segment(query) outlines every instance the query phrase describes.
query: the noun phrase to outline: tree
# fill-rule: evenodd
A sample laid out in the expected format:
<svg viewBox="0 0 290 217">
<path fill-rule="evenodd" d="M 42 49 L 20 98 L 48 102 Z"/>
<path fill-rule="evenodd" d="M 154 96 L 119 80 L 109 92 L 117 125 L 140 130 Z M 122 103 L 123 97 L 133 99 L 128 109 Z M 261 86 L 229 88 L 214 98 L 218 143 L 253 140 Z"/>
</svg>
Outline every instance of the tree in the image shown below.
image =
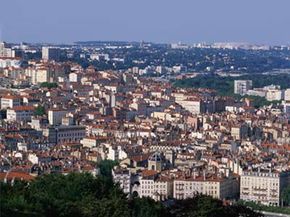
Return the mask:
<svg viewBox="0 0 290 217">
<path fill-rule="evenodd" d="M 195 197 L 181 201 L 176 201 L 173 205 L 164 206 L 161 202 L 155 201 L 149 198 L 136 198 L 128 199 L 118 186 L 113 183 L 108 181 L 108 177 L 102 176 L 96 177 L 87 173 L 72 173 L 67 175 L 55 174 L 45 175 L 38 177 L 30 183 L 15 181 L 13 186 L 5 183 L 0 183 L 1 197 L 0 196 L 1 210 L 1 216 L 8 217 L 15 216 L 66 217 L 161 217 L 165 216 L 172 217 L 208 217 L 231 216 L 229 217 L 240 216 L 251 217 L 260 215 L 249 209 L 243 206 L 238 205 L 234 206 L 224 206 L 222 201 L 206 196 L 199 195 Z M 110 161 L 101 163 L 106 166 L 104 168 L 110 167 L 115 164 Z"/>
<path fill-rule="evenodd" d="M 195 196 L 197 197 L 177 201 L 175 205 L 172 208 L 172 213 L 177 217 L 217 217 L 221 216 L 221 217 L 226 215 L 223 208 L 222 201 L 213 198 L 209 196 L 199 195 Z"/>
<path fill-rule="evenodd" d="M 290 186 L 288 186 L 288 187 L 284 189 L 282 193 L 282 197 L 284 202 L 285 203 L 289 205 L 290 205 Z"/>
<path fill-rule="evenodd" d="M 35 115 L 40 116 L 41 116 L 45 114 L 45 108 L 42 106 L 38 106 L 35 110 Z"/>
<path fill-rule="evenodd" d="M 118 163 L 116 161 L 108 160 L 102 160 L 98 165 L 98 166 L 100 169 L 100 173 L 102 176 L 110 178 L 112 175 L 112 171 L 113 167 L 117 165 Z"/>
<path fill-rule="evenodd" d="M 156 217 L 169 216 L 169 213 L 163 205 L 159 202 L 157 202 L 150 198 L 136 198 L 130 201 L 131 212 L 131 216 L 138 217 Z"/>
<path fill-rule="evenodd" d="M 198 195 L 193 198 L 182 200 L 177 201 L 170 209 L 173 216 L 178 217 L 222 217 L 226 216 L 231 217 L 241 216 L 250 217 L 258 217 L 264 215 L 259 214 L 248 208 L 242 205 L 232 205 L 234 206 L 227 205 L 223 205 L 222 200 L 215 199 L 209 196 L 202 195 Z"/>
<path fill-rule="evenodd" d="M 1 183 L 1 213 L 4 216 L 9 216 L 12 212 L 14 217 L 15 216 L 25 213 L 32 213 L 31 217 L 35 213 L 39 216 L 49 216 L 47 217 L 62 216 L 64 217 L 69 216 L 84 216 L 88 217 L 92 216 L 126 216 L 121 213 L 129 213 L 128 209 L 128 205 L 126 197 L 116 185 L 108 183 L 104 178 L 100 177 L 97 178 L 88 173 L 80 174 L 72 173 L 66 176 L 59 174 L 44 175 L 37 178 L 29 184 L 21 182 L 19 184 L 15 182 L 13 186 Z M 103 205 L 108 205 L 106 210 Z M 115 207 L 109 209 L 110 206 L 116 206 Z"/>
<path fill-rule="evenodd" d="M 43 88 L 49 88 L 47 89 L 57 88 L 58 87 L 57 83 L 54 83 L 44 82 L 40 84 L 40 87 Z"/>
</svg>

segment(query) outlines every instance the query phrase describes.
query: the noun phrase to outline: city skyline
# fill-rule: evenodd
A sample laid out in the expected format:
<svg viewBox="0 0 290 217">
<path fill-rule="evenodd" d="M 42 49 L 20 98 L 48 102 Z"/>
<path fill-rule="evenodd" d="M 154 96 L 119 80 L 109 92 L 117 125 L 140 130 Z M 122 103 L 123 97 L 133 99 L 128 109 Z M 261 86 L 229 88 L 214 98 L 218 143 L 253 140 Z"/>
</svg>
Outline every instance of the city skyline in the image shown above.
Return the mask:
<svg viewBox="0 0 290 217">
<path fill-rule="evenodd" d="M 47 2 L 39 2 L 35 0 L 24 2 L 17 0 L 2 2 L 3 8 L 13 8 L 9 10 L 2 10 L 0 17 L 0 40 L 12 42 L 22 42 L 71 43 L 77 41 L 100 40 L 125 41 L 145 41 L 171 43 L 178 42 L 190 43 L 207 42 L 246 42 L 254 44 L 289 44 L 290 32 L 286 27 L 290 18 L 290 14 L 286 12 L 290 5 L 288 1 L 279 1 L 279 3 L 271 1 L 257 1 L 253 2 L 248 0 L 234 3 L 228 0 L 223 0 L 218 2 L 202 1 L 183 1 L 182 3 L 172 2 L 163 3 L 150 0 L 145 2 L 136 2 L 129 0 L 118 2 L 112 0 L 104 2 L 88 0 L 86 4 L 77 1 L 61 2 L 54 0 Z M 14 12 L 17 15 L 11 16 Z"/>
</svg>

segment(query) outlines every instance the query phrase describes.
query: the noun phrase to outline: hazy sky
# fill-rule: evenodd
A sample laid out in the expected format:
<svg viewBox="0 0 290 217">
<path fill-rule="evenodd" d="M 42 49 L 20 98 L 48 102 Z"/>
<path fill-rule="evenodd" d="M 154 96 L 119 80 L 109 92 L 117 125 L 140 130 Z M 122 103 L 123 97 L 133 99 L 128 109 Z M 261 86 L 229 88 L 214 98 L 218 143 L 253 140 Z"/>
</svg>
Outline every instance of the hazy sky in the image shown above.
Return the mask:
<svg viewBox="0 0 290 217">
<path fill-rule="evenodd" d="M 290 0 L 101 0 L 0 0 L 0 25 L 2 40 L 10 42 L 54 42 L 59 43 L 83 40 L 120 40 L 133 41 L 176 42 L 180 41 L 190 43 L 206 41 L 204 42 L 242 42 L 276 44 L 290 44 Z"/>
</svg>

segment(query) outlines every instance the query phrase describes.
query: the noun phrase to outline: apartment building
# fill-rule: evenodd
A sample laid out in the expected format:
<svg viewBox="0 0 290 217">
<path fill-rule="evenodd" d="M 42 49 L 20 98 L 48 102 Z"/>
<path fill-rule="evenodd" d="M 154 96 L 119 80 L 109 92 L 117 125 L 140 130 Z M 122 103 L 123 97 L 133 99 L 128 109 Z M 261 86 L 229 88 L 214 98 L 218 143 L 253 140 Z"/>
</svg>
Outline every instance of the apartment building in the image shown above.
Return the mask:
<svg viewBox="0 0 290 217">
<path fill-rule="evenodd" d="M 57 144 L 67 143 L 78 142 L 86 136 L 86 130 L 85 126 L 74 125 L 68 126 L 61 125 L 61 126 L 54 127 L 50 127 L 44 130 L 43 134 L 48 138 L 49 142 Z"/>
<path fill-rule="evenodd" d="M 62 122 L 62 118 L 65 117 L 68 112 L 66 110 L 58 109 L 50 109 L 48 112 L 48 116 L 49 124 L 52 125 L 60 125 Z"/>
<path fill-rule="evenodd" d="M 173 197 L 176 199 L 184 199 L 193 197 L 198 194 L 202 194 L 211 196 L 214 198 L 221 199 L 234 198 L 237 194 L 235 187 L 237 180 L 233 177 L 226 177 L 210 176 L 204 177 L 206 176 L 191 176 L 189 177 L 180 177 L 174 180 L 173 190 L 174 194 Z"/>
<path fill-rule="evenodd" d="M 118 183 L 120 187 L 120 189 L 122 189 L 125 194 L 131 194 L 131 174 L 130 170 L 124 169 L 120 167 L 115 167 L 112 171 L 112 177 L 115 183 Z"/>
<path fill-rule="evenodd" d="M 47 61 L 48 60 L 53 60 L 58 61 L 60 57 L 60 49 L 56 47 L 42 47 L 42 59 Z"/>
<path fill-rule="evenodd" d="M 20 121 L 26 122 L 31 121 L 31 117 L 33 116 L 35 109 L 33 106 L 17 106 L 10 109 L 7 109 L 7 121 L 11 122 L 12 121 L 17 121 L 22 122 Z"/>
<path fill-rule="evenodd" d="M 1 99 L 1 109 L 13 108 L 15 106 L 20 106 L 21 104 L 21 97 L 12 95 L 6 95 L 8 96 L 3 96 Z"/>
<path fill-rule="evenodd" d="M 234 83 L 234 93 L 237 94 L 243 95 L 247 94 L 247 91 L 252 89 L 252 81 L 250 80 L 235 80 Z"/>
<path fill-rule="evenodd" d="M 263 171 L 257 170 L 259 171 L 244 171 L 241 176 L 240 191 L 240 199 L 247 201 L 253 201 L 260 204 L 269 205 L 279 206 L 281 203 L 281 194 L 283 190 L 289 181 L 289 173 L 284 173 L 268 171 Z"/>
<path fill-rule="evenodd" d="M 173 180 L 168 176 L 160 174 L 156 171 L 150 170 L 144 170 L 142 173 L 140 180 L 139 195 L 141 197 L 149 197 L 157 201 L 160 201 L 165 200 L 169 198 L 172 198 L 173 194 Z"/>
</svg>

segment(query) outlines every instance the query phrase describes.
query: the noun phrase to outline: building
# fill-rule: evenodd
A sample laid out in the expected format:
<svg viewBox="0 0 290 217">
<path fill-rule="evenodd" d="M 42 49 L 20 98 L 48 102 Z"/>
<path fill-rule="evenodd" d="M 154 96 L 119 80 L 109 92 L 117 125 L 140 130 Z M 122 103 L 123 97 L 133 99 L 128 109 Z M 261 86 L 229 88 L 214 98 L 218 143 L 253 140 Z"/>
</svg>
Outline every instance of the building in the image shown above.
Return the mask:
<svg viewBox="0 0 290 217">
<path fill-rule="evenodd" d="M 284 95 L 284 100 L 290 102 L 290 89 L 286 89 Z"/>
<path fill-rule="evenodd" d="M 169 177 L 165 175 L 160 174 L 156 171 L 150 170 L 147 170 L 143 171 L 140 179 L 139 196 L 142 197 L 149 197 L 157 201 L 162 201 L 172 197 L 173 193 L 172 191 L 173 189 L 173 180 Z"/>
<path fill-rule="evenodd" d="M 247 91 L 252 89 L 252 81 L 250 80 L 235 80 L 234 83 L 234 93 L 236 94 L 243 95 L 247 94 Z"/>
<path fill-rule="evenodd" d="M 247 93 L 247 95 L 253 96 L 266 97 L 267 90 L 266 92 L 264 89 L 260 88 L 256 88 L 252 90 L 248 90 Z"/>
<path fill-rule="evenodd" d="M 46 129 L 45 129 L 43 133 L 45 137 L 47 137 L 49 142 L 52 143 L 58 144 L 69 143 L 80 142 L 86 135 L 86 130 L 85 126 L 73 125 L 71 126 L 60 126 L 50 127 Z"/>
<path fill-rule="evenodd" d="M 7 121 L 13 121 L 26 122 L 31 121 L 31 118 L 34 114 L 35 108 L 32 106 L 15 106 L 15 107 L 7 109 Z"/>
<path fill-rule="evenodd" d="M 284 102 L 284 113 L 288 115 L 290 115 L 290 102 L 286 102 L 285 104 Z"/>
<path fill-rule="evenodd" d="M 59 61 L 60 57 L 60 49 L 55 47 L 42 47 L 42 59 L 48 61 L 48 60 L 52 60 Z"/>
<path fill-rule="evenodd" d="M 21 63 L 20 59 L 16 58 L 4 57 L 0 57 L 0 68 L 6 68 L 8 67 L 19 68 Z"/>
<path fill-rule="evenodd" d="M 3 109 L 12 108 L 16 106 L 20 106 L 21 104 L 21 97 L 12 95 L 6 95 L 8 96 L 3 96 L 1 99 L 1 109 Z"/>
<path fill-rule="evenodd" d="M 266 93 L 266 99 L 269 101 L 279 101 L 283 99 L 284 99 L 284 91 L 282 90 L 275 89 L 273 90 L 268 90 Z"/>
<path fill-rule="evenodd" d="M 66 110 L 56 109 L 52 109 L 48 111 L 48 116 L 49 124 L 52 125 L 60 125 L 62 122 L 62 118 L 66 116 L 67 112 Z"/>
<path fill-rule="evenodd" d="M 32 83 L 34 84 L 46 82 L 51 82 L 52 73 L 48 70 L 50 69 L 44 68 L 40 68 L 35 71 L 35 75 L 32 78 Z"/>
<path fill-rule="evenodd" d="M 15 56 L 15 51 L 10 48 L 8 48 L 6 43 L 4 42 L 0 42 L 0 57 L 10 58 L 14 58 Z"/>
<path fill-rule="evenodd" d="M 151 170 L 158 171 L 162 171 L 163 163 L 163 156 L 160 152 L 156 152 L 150 156 L 148 160 L 148 169 Z"/>
<path fill-rule="evenodd" d="M 81 80 L 81 74 L 76 72 L 73 72 L 69 74 L 69 81 L 72 82 L 80 82 Z"/>
<path fill-rule="evenodd" d="M 115 167 L 112 171 L 112 177 L 115 183 L 118 183 L 120 187 L 120 189 L 122 189 L 124 193 L 130 195 L 131 193 L 131 174 L 130 170 L 125 169 L 120 167 Z"/>
<path fill-rule="evenodd" d="M 239 140 L 247 138 L 249 134 L 249 128 L 246 123 L 234 126 L 231 127 L 231 133 L 232 137 L 236 140 Z"/>
<path fill-rule="evenodd" d="M 235 187 L 237 182 L 235 178 L 230 176 L 231 177 L 219 177 L 215 175 L 209 176 L 197 176 L 193 175 L 188 177 L 181 177 L 174 180 L 173 193 L 173 197 L 176 199 L 184 199 L 193 197 L 198 194 L 202 194 L 212 196 L 213 198 L 222 199 L 234 198 L 237 194 Z"/>
<path fill-rule="evenodd" d="M 81 140 L 81 145 L 82 143 L 83 147 L 92 148 L 96 147 L 98 143 L 97 138 L 98 137 L 86 137 Z"/>
<path fill-rule="evenodd" d="M 185 109 L 193 114 L 199 114 L 204 112 L 205 108 L 205 107 L 202 101 L 198 99 L 194 100 L 194 99 L 192 100 L 188 99 L 186 100 L 176 100 L 176 103 L 180 105 Z"/>
<path fill-rule="evenodd" d="M 240 189 L 240 199 L 247 201 L 253 201 L 260 204 L 269 205 L 279 206 L 281 203 L 281 194 L 288 182 L 289 173 L 283 173 L 267 171 L 260 171 L 260 169 L 257 171 L 244 171 L 241 176 Z"/>
</svg>

